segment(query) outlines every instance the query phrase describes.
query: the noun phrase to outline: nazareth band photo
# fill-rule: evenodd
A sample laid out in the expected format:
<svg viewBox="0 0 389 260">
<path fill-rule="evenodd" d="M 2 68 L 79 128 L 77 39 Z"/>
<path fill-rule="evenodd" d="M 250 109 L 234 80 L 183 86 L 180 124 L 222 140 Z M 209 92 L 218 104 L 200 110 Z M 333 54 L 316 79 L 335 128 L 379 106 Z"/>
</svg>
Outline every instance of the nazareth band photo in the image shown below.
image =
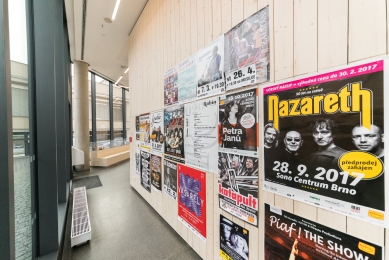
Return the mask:
<svg viewBox="0 0 389 260">
<path fill-rule="evenodd" d="M 280 192 L 294 196 L 293 190 L 288 190 L 287 187 L 325 196 L 325 200 L 319 197 L 311 196 L 320 205 L 333 203 L 334 207 L 339 206 L 338 201 L 348 202 L 347 207 L 341 210 L 348 212 L 360 213 L 359 205 L 385 212 L 384 169 L 384 124 L 383 61 L 370 63 L 275 86 L 264 89 L 264 112 L 263 143 L 265 185 L 275 183 L 285 186 Z M 381 213 L 377 211 L 377 219 L 381 218 Z"/>
<path fill-rule="evenodd" d="M 223 96 L 220 97 L 219 106 L 219 141 L 220 151 L 240 153 L 247 155 L 257 155 L 257 115 L 256 111 L 257 105 L 257 89 L 252 89 Z"/>
</svg>

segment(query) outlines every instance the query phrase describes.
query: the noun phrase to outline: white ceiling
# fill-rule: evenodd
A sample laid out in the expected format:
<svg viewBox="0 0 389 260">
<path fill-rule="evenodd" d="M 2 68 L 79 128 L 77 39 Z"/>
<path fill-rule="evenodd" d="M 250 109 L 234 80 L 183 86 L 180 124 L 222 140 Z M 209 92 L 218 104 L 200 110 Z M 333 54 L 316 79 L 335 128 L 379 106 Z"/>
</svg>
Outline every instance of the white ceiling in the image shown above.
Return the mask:
<svg viewBox="0 0 389 260">
<path fill-rule="evenodd" d="M 103 18 L 111 18 L 117 0 L 87 0 L 85 28 L 84 61 L 90 64 L 89 70 L 106 77 L 115 83 L 124 72 L 128 65 L 127 57 L 128 49 L 128 37 L 148 0 L 121 0 L 115 20 L 111 23 L 107 23 Z M 83 0 L 65 0 L 65 4 L 69 35 L 69 40 L 71 52 L 71 59 L 81 60 L 82 46 L 82 30 Z M 119 83 L 120 85 L 129 86 L 128 81 L 128 77 L 124 76 Z"/>
</svg>

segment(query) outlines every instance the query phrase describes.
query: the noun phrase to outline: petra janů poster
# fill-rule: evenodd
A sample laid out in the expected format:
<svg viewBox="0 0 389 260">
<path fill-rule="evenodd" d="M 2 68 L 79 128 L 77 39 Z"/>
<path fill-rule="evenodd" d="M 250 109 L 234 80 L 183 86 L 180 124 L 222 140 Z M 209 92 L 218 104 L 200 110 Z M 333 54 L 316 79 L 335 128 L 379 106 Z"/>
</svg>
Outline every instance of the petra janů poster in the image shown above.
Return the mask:
<svg viewBox="0 0 389 260">
<path fill-rule="evenodd" d="M 161 156 L 164 152 L 164 140 L 163 136 L 164 126 L 164 112 L 163 110 L 159 110 L 150 113 L 150 152 L 154 154 L 159 155 Z"/>
<path fill-rule="evenodd" d="M 162 175 L 162 157 L 155 155 L 151 154 L 150 161 L 150 167 L 151 183 L 153 187 L 153 189 L 159 193 L 163 192 L 162 191 L 162 179 L 161 181 Z"/>
<path fill-rule="evenodd" d="M 218 161 L 218 182 L 219 204 L 220 208 L 237 217 L 253 225 L 258 226 L 258 158 L 240 155 L 219 152 Z"/>
<path fill-rule="evenodd" d="M 141 150 L 149 152 L 150 150 L 150 115 L 148 112 L 147 114 L 143 114 L 139 116 L 139 132 L 140 146 Z"/>
<path fill-rule="evenodd" d="M 264 119 L 263 145 L 264 159 L 264 189 L 298 200 L 354 217 L 382 226 L 388 226 L 385 214 L 387 207 L 387 194 L 385 190 L 384 155 L 384 146 L 383 142 L 384 130 L 384 66 L 387 66 L 386 60 L 379 60 L 318 75 L 268 87 L 263 89 Z"/>
<path fill-rule="evenodd" d="M 178 82 L 177 67 L 175 67 L 167 71 L 164 75 L 164 105 L 166 106 L 171 105 L 177 103 L 178 99 Z"/>
<path fill-rule="evenodd" d="M 208 46 L 198 51 L 197 56 L 197 97 L 202 98 L 207 96 L 216 95 L 225 92 L 225 86 L 223 69 L 224 57 L 224 53 L 223 36 Z"/>
<path fill-rule="evenodd" d="M 149 192 L 151 192 L 151 187 L 150 168 L 150 153 L 143 151 L 142 150 L 140 154 L 141 156 L 141 173 L 140 180 L 142 187 L 143 187 Z"/>
<path fill-rule="evenodd" d="M 249 89 L 241 92 L 220 96 L 219 107 L 219 152 L 228 152 L 251 156 L 258 156 L 257 147 L 257 131 L 258 127 L 257 122 L 257 89 Z"/>
<path fill-rule="evenodd" d="M 177 163 L 166 160 L 164 160 L 164 190 L 172 199 L 177 200 Z"/>
<path fill-rule="evenodd" d="M 265 82 L 269 80 L 269 60 L 270 56 L 269 49 L 269 7 L 265 7 L 240 23 L 233 28 L 224 35 L 224 55 L 225 59 L 224 68 L 226 80 L 226 90 L 242 87 L 247 85 Z"/>
<path fill-rule="evenodd" d="M 379 246 L 344 233 L 285 211 L 265 203 L 265 237 L 264 260 L 283 259 L 296 260 L 301 259 L 314 260 L 318 259 L 327 260 L 383 260 L 383 248 Z"/>
<path fill-rule="evenodd" d="M 178 65 L 178 102 L 180 103 L 189 102 L 194 100 L 197 98 L 197 94 L 196 71 L 196 55 L 195 55 L 191 57 L 182 62 Z"/>
<path fill-rule="evenodd" d="M 165 158 L 176 161 L 180 162 L 184 162 L 184 105 L 177 105 L 169 107 L 164 110 L 164 130 L 165 138 L 164 136 L 165 146 Z"/>
<path fill-rule="evenodd" d="M 187 165 L 191 166 L 215 173 L 217 173 L 217 161 L 216 159 L 218 151 L 218 140 L 217 136 L 218 122 L 218 97 L 213 97 L 213 98 L 185 104 L 185 160 Z"/>
<path fill-rule="evenodd" d="M 220 214 L 220 255 L 223 260 L 249 260 L 249 231 L 246 229 L 228 219 Z"/>
<path fill-rule="evenodd" d="M 178 184 L 178 220 L 182 222 L 187 227 L 198 236 L 201 240 L 206 241 L 206 173 L 186 166 L 178 163 L 177 172 L 179 177 Z"/>
</svg>

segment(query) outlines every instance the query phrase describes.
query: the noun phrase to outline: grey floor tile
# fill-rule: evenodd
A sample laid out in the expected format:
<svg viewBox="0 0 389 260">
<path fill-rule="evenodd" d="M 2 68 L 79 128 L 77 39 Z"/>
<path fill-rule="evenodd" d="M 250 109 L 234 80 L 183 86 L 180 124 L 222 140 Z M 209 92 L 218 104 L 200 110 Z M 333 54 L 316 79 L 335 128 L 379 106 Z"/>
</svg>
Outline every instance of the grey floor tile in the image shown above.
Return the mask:
<svg viewBox="0 0 389 260">
<path fill-rule="evenodd" d="M 87 244 L 72 248 L 66 256 L 71 255 L 71 259 L 98 259 L 138 259 L 142 260 L 153 259 L 201 259 L 177 233 L 163 219 L 130 185 L 129 169 L 130 165 L 129 160 L 127 162 L 110 167 L 106 169 L 100 168 L 93 168 L 88 172 L 77 174 L 77 178 L 99 175 L 102 186 L 97 189 L 91 189 L 87 190 L 88 205 L 91 219 L 92 235 L 92 240 Z"/>
</svg>

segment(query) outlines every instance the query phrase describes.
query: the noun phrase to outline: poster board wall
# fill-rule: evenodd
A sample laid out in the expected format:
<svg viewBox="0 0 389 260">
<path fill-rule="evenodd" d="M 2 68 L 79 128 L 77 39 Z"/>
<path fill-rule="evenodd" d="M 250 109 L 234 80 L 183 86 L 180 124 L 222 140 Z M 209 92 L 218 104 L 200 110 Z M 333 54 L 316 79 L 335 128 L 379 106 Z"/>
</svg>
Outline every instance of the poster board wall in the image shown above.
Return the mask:
<svg viewBox="0 0 389 260">
<path fill-rule="evenodd" d="M 373 3 L 361 0 L 351 1 L 332 1 L 304 0 L 300 1 L 272 0 L 246 0 L 242 1 L 230 0 L 194 1 L 150 0 L 147 4 L 128 39 L 129 90 L 131 119 L 130 126 L 130 135 L 135 137 L 135 116 L 163 108 L 163 73 L 215 40 L 234 26 L 257 11 L 269 4 L 270 58 L 270 84 L 300 76 L 309 75 L 313 73 L 377 56 L 387 54 L 386 24 L 387 9 L 385 1 L 381 0 Z M 260 259 L 264 251 L 263 209 L 259 209 L 259 224 L 257 229 L 219 209 L 218 200 L 217 175 L 207 172 L 207 240 L 205 244 L 177 220 L 177 203 L 165 194 L 149 193 L 140 186 L 139 177 L 135 175 L 135 160 L 131 160 L 131 184 L 141 195 L 180 235 L 203 259 L 219 259 L 219 214 L 225 216 L 239 225 L 248 229 L 250 233 L 250 259 Z M 384 246 L 385 235 L 384 228 L 311 206 L 260 190 L 259 195 L 259 204 L 267 203 L 308 219 L 379 245 Z M 131 142 L 131 157 L 134 158 L 135 142 Z M 258 122 L 262 121 L 260 110 Z M 259 126 L 259 132 L 263 131 L 263 127 Z M 386 245 L 387 256 L 389 252 Z"/>
</svg>

